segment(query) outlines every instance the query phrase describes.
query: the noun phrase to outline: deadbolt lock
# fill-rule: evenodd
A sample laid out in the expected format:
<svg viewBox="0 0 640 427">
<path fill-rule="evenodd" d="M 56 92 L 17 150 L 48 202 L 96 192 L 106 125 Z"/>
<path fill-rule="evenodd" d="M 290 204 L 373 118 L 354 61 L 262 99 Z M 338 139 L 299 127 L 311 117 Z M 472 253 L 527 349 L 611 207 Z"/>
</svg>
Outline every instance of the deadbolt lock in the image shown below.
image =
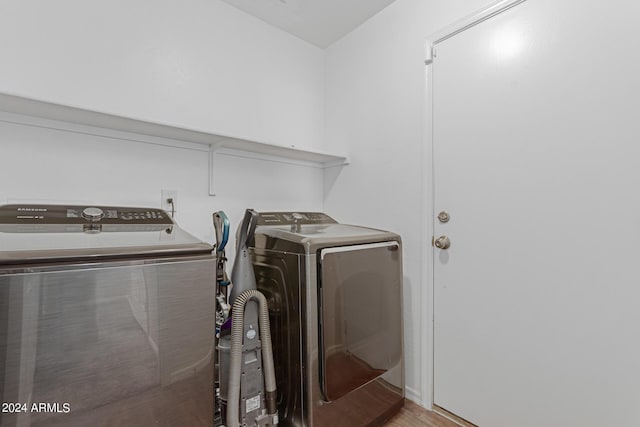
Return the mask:
<svg viewBox="0 0 640 427">
<path fill-rule="evenodd" d="M 437 248 L 445 250 L 449 248 L 451 244 L 449 237 L 443 235 L 434 240 L 434 246 Z"/>
<path fill-rule="evenodd" d="M 438 215 L 437 217 L 440 222 L 442 223 L 446 223 L 450 220 L 450 216 L 448 212 L 446 211 L 441 211 Z"/>
</svg>

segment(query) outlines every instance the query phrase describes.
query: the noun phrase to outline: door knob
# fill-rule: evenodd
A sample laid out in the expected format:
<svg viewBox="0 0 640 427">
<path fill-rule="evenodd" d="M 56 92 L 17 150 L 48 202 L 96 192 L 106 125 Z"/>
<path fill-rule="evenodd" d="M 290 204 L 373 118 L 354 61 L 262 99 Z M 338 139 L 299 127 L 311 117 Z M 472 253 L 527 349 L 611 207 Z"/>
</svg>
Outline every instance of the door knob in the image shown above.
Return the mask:
<svg viewBox="0 0 640 427">
<path fill-rule="evenodd" d="M 449 237 L 443 235 L 443 236 L 438 237 L 434 242 L 434 246 L 440 249 L 441 249 L 445 250 L 449 248 L 451 244 Z"/>
</svg>

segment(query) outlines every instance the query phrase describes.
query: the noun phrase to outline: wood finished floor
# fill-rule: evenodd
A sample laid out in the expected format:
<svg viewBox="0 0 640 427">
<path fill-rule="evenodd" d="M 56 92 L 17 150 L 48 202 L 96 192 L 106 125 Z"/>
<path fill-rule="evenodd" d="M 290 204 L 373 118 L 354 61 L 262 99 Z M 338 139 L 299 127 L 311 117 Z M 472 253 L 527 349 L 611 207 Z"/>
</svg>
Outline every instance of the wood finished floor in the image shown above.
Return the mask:
<svg viewBox="0 0 640 427">
<path fill-rule="evenodd" d="M 384 427 L 459 427 L 458 425 L 434 412 L 427 410 L 412 402 L 407 400 L 403 409 L 397 415 L 384 425 Z"/>
</svg>

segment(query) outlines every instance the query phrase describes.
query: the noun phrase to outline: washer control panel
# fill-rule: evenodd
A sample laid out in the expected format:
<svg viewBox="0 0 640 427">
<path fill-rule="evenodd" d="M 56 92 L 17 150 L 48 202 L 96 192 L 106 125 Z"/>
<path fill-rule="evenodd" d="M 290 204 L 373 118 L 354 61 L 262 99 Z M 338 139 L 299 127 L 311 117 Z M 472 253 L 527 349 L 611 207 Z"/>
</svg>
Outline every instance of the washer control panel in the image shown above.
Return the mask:
<svg viewBox="0 0 640 427">
<path fill-rule="evenodd" d="M 258 217 L 258 221 L 257 225 L 294 225 L 301 224 L 299 225 L 314 224 L 334 224 L 338 222 L 324 213 L 314 212 L 261 212 Z"/>
<path fill-rule="evenodd" d="M 82 209 L 82 207 L 66 207 L 66 219 L 79 218 L 83 218 L 91 222 L 116 223 L 172 224 L 170 217 L 167 213 L 159 209 L 130 208 L 118 207 L 89 207 Z"/>
<path fill-rule="evenodd" d="M 172 226 L 174 223 L 170 215 L 160 209 L 128 207 L 94 206 L 40 205 L 5 205 L 0 207 L 0 225 L 13 226 L 20 226 L 20 230 L 31 230 L 44 232 L 56 230 L 65 231 L 73 231 L 77 229 L 81 231 L 122 231 L 123 227 L 130 231 L 132 226 L 141 231 L 161 229 Z"/>
</svg>

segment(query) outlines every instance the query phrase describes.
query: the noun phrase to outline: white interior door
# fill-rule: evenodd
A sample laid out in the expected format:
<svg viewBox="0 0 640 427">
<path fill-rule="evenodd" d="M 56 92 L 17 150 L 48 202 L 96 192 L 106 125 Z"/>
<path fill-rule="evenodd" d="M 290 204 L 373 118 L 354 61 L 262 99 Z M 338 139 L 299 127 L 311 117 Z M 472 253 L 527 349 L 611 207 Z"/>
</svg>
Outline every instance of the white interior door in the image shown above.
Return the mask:
<svg viewBox="0 0 640 427">
<path fill-rule="evenodd" d="M 449 211 L 448 223 L 434 222 L 435 237 L 446 235 L 452 241 L 449 250 L 434 249 L 434 404 L 483 427 L 612 426 L 640 426 L 640 173 L 640 64 L 639 3 L 618 1 L 607 3 L 578 0 L 529 0 L 436 44 L 437 55 L 432 63 L 434 171 L 434 212 Z"/>
</svg>

